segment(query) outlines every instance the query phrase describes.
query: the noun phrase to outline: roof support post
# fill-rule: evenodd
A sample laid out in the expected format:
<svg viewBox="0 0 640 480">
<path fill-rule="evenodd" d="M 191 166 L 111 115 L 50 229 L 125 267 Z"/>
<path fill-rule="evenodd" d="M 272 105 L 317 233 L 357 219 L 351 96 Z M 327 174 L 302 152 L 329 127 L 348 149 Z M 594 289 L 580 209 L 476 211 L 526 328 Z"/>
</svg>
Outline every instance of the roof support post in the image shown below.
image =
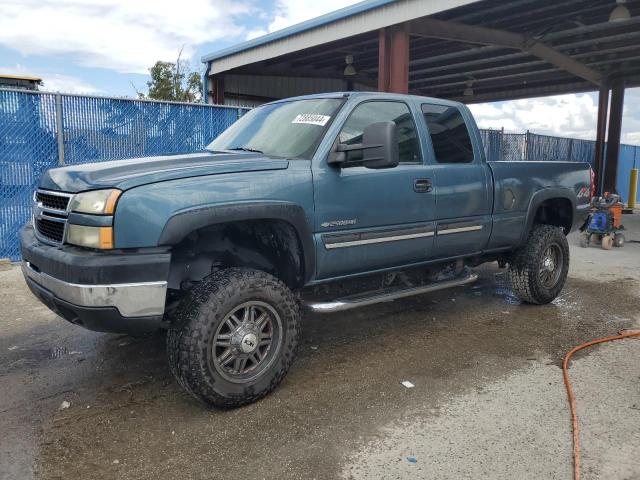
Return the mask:
<svg viewBox="0 0 640 480">
<path fill-rule="evenodd" d="M 211 77 L 210 85 L 212 86 L 211 95 L 212 103 L 218 105 L 224 105 L 225 100 L 224 95 L 224 75 L 215 75 Z"/>
<path fill-rule="evenodd" d="M 381 28 L 378 32 L 378 91 L 383 92 L 387 91 L 389 80 L 389 57 L 390 53 L 388 47 L 389 38 L 388 38 L 387 29 Z"/>
<path fill-rule="evenodd" d="M 620 147 L 621 132 L 625 87 L 625 83 L 623 78 L 617 78 L 612 83 L 612 88 L 607 147 L 606 156 L 606 162 L 604 172 L 604 191 L 612 192 L 616 191 L 617 170 Z"/>
<path fill-rule="evenodd" d="M 604 86 L 599 89 L 598 102 L 597 127 L 596 132 L 595 157 L 594 167 L 598 193 L 602 194 L 604 174 L 604 161 L 605 147 L 609 101 L 609 86 Z"/>
<path fill-rule="evenodd" d="M 406 24 L 403 25 L 379 30 L 379 47 L 378 90 L 381 91 L 408 94 L 409 65 L 409 32 Z"/>
</svg>

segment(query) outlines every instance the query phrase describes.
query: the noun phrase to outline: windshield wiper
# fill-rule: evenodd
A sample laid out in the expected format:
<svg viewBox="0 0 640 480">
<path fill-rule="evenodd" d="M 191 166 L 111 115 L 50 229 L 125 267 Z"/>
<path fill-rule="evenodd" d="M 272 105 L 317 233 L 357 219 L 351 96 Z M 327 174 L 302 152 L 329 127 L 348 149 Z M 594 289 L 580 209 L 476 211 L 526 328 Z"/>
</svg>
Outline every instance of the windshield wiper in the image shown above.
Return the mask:
<svg viewBox="0 0 640 480">
<path fill-rule="evenodd" d="M 263 154 L 264 152 L 260 150 L 247 147 L 235 147 L 228 150 L 235 151 L 243 151 L 247 152 L 258 153 Z"/>
</svg>

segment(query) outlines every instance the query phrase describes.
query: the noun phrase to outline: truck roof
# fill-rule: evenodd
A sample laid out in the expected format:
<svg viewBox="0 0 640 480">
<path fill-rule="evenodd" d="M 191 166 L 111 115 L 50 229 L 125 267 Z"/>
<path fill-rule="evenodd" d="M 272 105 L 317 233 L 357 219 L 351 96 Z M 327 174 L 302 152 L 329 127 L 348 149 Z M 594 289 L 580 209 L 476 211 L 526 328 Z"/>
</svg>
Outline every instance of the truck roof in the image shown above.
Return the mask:
<svg viewBox="0 0 640 480">
<path fill-rule="evenodd" d="M 379 97 L 402 100 L 411 99 L 422 101 L 435 101 L 440 104 L 455 106 L 463 105 L 462 103 L 433 97 L 429 97 L 406 94 L 401 94 L 385 92 L 367 91 L 346 91 L 342 92 L 332 92 L 306 95 L 286 98 L 270 102 L 267 104 L 274 104 L 288 101 L 321 98 L 341 98 L 345 97 L 354 98 L 374 98 Z"/>
</svg>

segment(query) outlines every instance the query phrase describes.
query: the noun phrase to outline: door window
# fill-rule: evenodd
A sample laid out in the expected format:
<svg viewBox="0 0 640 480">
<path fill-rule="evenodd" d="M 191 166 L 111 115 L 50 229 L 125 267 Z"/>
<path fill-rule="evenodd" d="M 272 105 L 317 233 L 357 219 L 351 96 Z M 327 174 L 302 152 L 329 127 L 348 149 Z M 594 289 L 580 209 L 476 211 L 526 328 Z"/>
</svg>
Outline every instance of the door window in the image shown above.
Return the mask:
<svg viewBox="0 0 640 480">
<path fill-rule="evenodd" d="M 422 109 L 428 128 L 434 150 L 435 158 L 438 163 L 472 163 L 474 158 L 472 145 L 468 130 L 463 118 L 458 108 L 454 107 L 432 104 L 423 104 Z"/>
<path fill-rule="evenodd" d="M 422 161 L 415 124 L 411 113 L 407 105 L 401 102 L 379 101 L 363 102 L 355 108 L 344 125 L 339 135 L 340 143 L 355 144 L 362 143 L 363 132 L 366 126 L 372 123 L 392 121 L 396 124 L 398 135 L 399 157 L 399 163 L 421 163 Z"/>
</svg>

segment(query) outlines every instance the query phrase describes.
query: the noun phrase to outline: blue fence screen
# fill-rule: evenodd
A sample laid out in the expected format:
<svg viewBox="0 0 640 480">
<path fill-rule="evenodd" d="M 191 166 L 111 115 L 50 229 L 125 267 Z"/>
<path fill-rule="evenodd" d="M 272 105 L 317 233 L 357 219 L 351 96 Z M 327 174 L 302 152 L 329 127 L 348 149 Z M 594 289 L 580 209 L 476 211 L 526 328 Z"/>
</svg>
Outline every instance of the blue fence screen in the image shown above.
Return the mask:
<svg viewBox="0 0 640 480">
<path fill-rule="evenodd" d="M 43 171 L 54 166 L 149 156 L 202 151 L 206 145 L 247 111 L 242 108 L 195 104 L 147 101 L 0 89 L 0 258 L 20 259 L 17 231 L 30 219 L 32 194 Z M 531 134 L 511 134 L 496 130 L 481 130 L 482 137 L 487 158 L 492 161 L 555 160 L 585 161 L 593 164 L 596 142 Z M 618 180 L 618 190 L 626 200 L 630 169 L 640 167 L 640 147 L 621 146 Z"/>
<path fill-rule="evenodd" d="M 127 158 L 202 151 L 206 145 L 247 111 L 243 108 L 83 96 L 0 89 L 0 258 L 20 259 L 17 231 L 30 219 L 32 194 L 43 171 L 56 166 Z"/>
</svg>

